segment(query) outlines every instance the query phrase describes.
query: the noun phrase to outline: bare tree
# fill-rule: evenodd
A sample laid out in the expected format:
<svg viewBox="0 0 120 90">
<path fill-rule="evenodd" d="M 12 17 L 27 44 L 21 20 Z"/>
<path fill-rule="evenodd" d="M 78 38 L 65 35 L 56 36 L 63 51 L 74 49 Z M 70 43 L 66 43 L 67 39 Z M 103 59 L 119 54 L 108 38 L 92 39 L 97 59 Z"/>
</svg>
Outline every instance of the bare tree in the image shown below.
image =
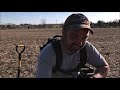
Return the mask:
<svg viewBox="0 0 120 90">
<path fill-rule="evenodd" d="M 41 19 L 41 23 L 43 28 L 47 27 L 46 26 L 46 20 L 45 19 Z"/>
</svg>

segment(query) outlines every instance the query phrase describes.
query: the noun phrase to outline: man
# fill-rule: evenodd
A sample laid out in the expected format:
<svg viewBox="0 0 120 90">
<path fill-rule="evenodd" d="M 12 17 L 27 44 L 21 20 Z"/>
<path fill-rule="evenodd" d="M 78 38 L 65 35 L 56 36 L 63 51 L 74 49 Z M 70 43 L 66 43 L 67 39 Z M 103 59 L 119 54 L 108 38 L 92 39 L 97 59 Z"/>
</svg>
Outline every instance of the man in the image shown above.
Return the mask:
<svg viewBox="0 0 120 90">
<path fill-rule="evenodd" d="M 80 64 L 80 56 L 79 52 L 82 48 L 86 47 L 87 57 L 87 63 L 91 65 L 96 68 L 94 72 L 94 76 L 93 74 L 90 78 L 106 78 L 108 74 L 109 70 L 109 66 L 107 62 L 106 62 L 104 58 L 98 51 L 91 43 L 87 41 L 88 36 L 90 31 L 93 35 L 93 30 L 91 29 L 89 20 L 88 19 L 85 15 L 78 13 L 75 14 L 73 14 L 68 17 L 65 22 L 62 31 L 62 38 L 60 41 L 60 43 L 62 51 L 62 65 L 60 66 L 61 70 L 69 70 L 75 68 L 77 63 L 79 62 Z M 79 72 L 73 72 L 73 73 L 69 75 L 59 71 L 55 73 L 53 73 L 53 68 L 56 64 L 56 54 L 53 48 L 51 43 L 50 43 L 42 50 L 38 58 L 38 62 L 36 76 L 38 78 L 68 78 L 77 77 L 78 73 Z"/>
</svg>

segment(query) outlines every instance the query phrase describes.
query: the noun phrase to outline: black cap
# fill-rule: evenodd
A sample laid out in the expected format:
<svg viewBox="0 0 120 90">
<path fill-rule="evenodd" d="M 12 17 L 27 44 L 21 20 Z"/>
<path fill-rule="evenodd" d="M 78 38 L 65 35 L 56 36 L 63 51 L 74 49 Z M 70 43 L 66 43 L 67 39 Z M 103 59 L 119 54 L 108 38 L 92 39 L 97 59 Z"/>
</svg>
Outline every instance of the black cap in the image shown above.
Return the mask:
<svg viewBox="0 0 120 90">
<path fill-rule="evenodd" d="M 92 34 L 93 34 L 93 30 L 91 29 L 90 22 L 86 16 L 80 13 L 75 13 L 77 14 L 73 14 L 69 16 L 66 20 L 64 24 L 63 29 L 80 29 L 84 28 L 89 29 Z"/>
</svg>

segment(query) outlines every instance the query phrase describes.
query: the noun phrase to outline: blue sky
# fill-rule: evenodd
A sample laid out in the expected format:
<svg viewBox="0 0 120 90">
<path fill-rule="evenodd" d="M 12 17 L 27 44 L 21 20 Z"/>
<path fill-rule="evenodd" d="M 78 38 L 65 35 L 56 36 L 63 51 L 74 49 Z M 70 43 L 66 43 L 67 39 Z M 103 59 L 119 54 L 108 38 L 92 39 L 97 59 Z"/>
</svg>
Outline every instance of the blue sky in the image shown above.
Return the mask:
<svg viewBox="0 0 120 90">
<path fill-rule="evenodd" d="M 22 24 L 26 23 L 31 24 L 41 24 L 41 19 L 45 19 L 47 24 L 52 23 L 56 24 L 57 22 L 57 24 L 60 23 L 64 23 L 65 20 L 70 14 L 75 13 L 80 13 L 78 12 L 0 12 L 0 23 L 3 24 L 13 23 L 14 24 Z M 106 22 L 111 21 L 118 19 L 120 19 L 120 12 L 79 12 L 87 16 L 90 21 L 95 23 L 99 20 L 102 20 Z"/>
</svg>

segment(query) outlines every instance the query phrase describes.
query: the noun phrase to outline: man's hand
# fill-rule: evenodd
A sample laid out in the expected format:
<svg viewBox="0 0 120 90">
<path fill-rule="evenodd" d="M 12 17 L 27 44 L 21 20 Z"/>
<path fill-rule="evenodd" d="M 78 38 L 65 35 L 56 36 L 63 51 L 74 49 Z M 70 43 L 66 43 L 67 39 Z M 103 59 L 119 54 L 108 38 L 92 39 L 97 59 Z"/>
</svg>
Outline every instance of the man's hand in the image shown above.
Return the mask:
<svg viewBox="0 0 120 90">
<path fill-rule="evenodd" d="M 106 66 L 105 66 L 97 68 L 96 69 L 93 76 L 95 77 L 93 78 L 106 78 L 109 72 L 109 68 L 110 69 L 108 65 Z"/>
</svg>

